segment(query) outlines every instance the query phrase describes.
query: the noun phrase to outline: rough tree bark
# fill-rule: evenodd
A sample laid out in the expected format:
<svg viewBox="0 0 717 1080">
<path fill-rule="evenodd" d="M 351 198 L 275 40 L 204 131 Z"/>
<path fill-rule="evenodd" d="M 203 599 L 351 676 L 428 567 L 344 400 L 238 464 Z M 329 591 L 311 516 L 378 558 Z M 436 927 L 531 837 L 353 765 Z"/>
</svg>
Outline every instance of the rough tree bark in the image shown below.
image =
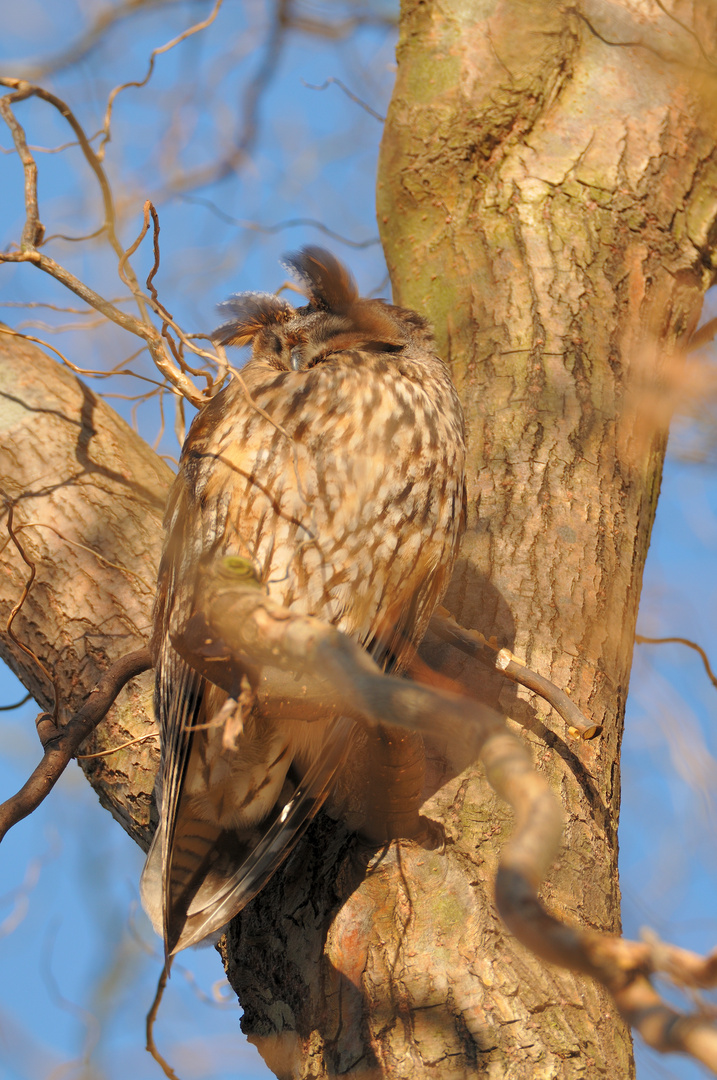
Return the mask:
<svg viewBox="0 0 717 1080">
<path fill-rule="evenodd" d="M 161 542 L 161 520 L 172 471 L 114 412 L 73 375 L 35 347 L 0 332 L 0 514 L 2 522 L 0 594 L 0 654 L 44 709 L 53 712 L 54 692 L 48 674 L 54 678 L 58 694 L 58 720 L 61 725 L 79 708 L 111 662 L 144 644 L 148 636 Z M 151 796 L 160 753 L 155 739 L 118 753 L 81 762 L 104 804 L 145 850 L 151 841 Z M 152 675 L 146 672 L 122 691 L 110 715 L 81 749 L 89 755 L 156 730 L 151 709 Z M 13 531 L 28 560 L 35 566 L 35 579 L 10 628 L 17 641 L 5 632 L 6 623 L 32 573 L 7 532 L 7 504 L 12 505 Z M 47 672 L 17 643 L 30 648 L 39 657 Z"/>
<path fill-rule="evenodd" d="M 430 313 L 461 390 L 468 417 L 471 460 L 471 528 L 449 602 L 462 621 L 496 637 L 564 687 L 605 731 L 598 743 L 575 745 L 530 697 L 503 690 L 498 704 L 523 730 L 568 814 L 565 849 L 544 897 L 556 915 L 606 929 L 620 928 L 615 835 L 619 805 L 619 744 L 643 565 L 656 502 L 665 438 L 659 402 L 714 274 L 717 227 L 716 93 L 706 54 L 714 54 L 714 8 L 679 6 L 680 24 L 648 0 L 564 6 L 532 1 L 406 0 L 402 12 L 398 79 L 384 138 L 379 181 L 379 215 L 397 301 Z M 244 1009 L 243 1026 L 278 1076 L 317 1078 L 331 1075 L 551 1077 L 631 1076 L 630 1039 L 608 999 L 593 984 L 537 963 L 505 934 L 492 906 L 490 882 L 510 821 L 475 769 L 450 777 L 434 756 L 425 814 L 442 821 L 447 844 L 443 852 L 404 842 L 372 850 L 324 815 L 286 865 L 230 929 L 222 954 Z M 166 469 L 95 397 L 37 353 L 8 345 L 0 361 L 6 454 L 0 463 L 20 542 L 37 566 L 37 578 L 13 628 L 56 676 L 63 716 L 81 701 L 108 660 L 137 646 L 147 627 Z M 141 843 L 148 839 L 152 743 L 90 764 L 100 797 Z M 98 748 L 145 732 L 146 681 L 97 733 Z M 425 655 L 473 691 L 495 702 L 499 689 L 446 647 L 428 641 Z M 44 706 L 52 705 L 48 685 L 32 660 L 6 637 L 2 652 Z M 29 570 L 8 541 L 3 614 L 18 600 Z M 698 43 L 680 23 L 699 18 Z"/>
<path fill-rule="evenodd" d="M 397 299 L 432 316 L 467 409 L 471 468 L 469 530 L 449 605 L 460 620 L 496 637 L 568 691 L 588 717 L 605 726 L 601 740 L 575 747 L 545 733 L 543 707 L 516 700 L 503 688 L 502 705 L 522 725 L 568 814 L 565 853 L 544 896 L 559 916 L 619 931 L 616 828 L 619 810 L 619 751 L 642 574 L 656 504 L 666 438 L 664 396 L 674 389 L 674 369 L 699 316 L 703 292 L 714 279 L 717 165 L 714 73 L 694 38 L 655 3 L 587 3 L 579 8 L 539 3 L 424 3 L 408 0 L 403 4 L 398 78 L 384 136 L 379 185 L 379 221 Z M 580 1075 L 591 1058 L 591 1075 L 629 1076 L 629 1039 L 603 992 L 534 961 L 494 926 L 493 964 L 474 973 L 474 990 L 495 1026 L 496 1055 L 513 1060 L 500 1075 Z M 490 912 L 491 848 L 505 828 L 504 813 L 484 787 L 473 788 L 459 845 L 473 862 L 477 906 Z M 707 53 L 715 54 L 715 6 L 695 6 L 695 27 Z M 454 658 L 453 674 L 472 681 L 464 659 Z"/>
</svg>

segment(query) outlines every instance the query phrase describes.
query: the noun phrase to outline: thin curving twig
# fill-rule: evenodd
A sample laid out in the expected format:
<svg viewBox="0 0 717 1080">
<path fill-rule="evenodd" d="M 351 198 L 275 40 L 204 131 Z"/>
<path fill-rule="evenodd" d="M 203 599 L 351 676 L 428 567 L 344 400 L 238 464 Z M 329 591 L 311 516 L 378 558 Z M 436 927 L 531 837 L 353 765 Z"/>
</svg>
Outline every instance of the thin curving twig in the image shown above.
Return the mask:
<svg viewBox="0 0 717 1080">
<path fill-rule="evenodd" d="M 636 643 L 641 644 L 653 644 L 676 643 L 682 644 L 694 650 L 700 655 L 707 674 L 713 685 L 717 688 L 717 678 L 712 669 L 707 655 L 704 649 L 697 643 L 689 639 L 682 637 L 662 637 L 658 638 L 648 637 L 636 634 L 635 639 Z"/>
<path fill-rule="evenodd" d="M 154 1026 L 157 1015 L 164 993 L 172 962 L 171 956 L 163 965 L 154 998 L 146 1017 L 146 1049 L 161 1068 L 168 1080 L 179 1080 L 178 1076 L 159 1051 L 154 1040 Z"/>
</svg>

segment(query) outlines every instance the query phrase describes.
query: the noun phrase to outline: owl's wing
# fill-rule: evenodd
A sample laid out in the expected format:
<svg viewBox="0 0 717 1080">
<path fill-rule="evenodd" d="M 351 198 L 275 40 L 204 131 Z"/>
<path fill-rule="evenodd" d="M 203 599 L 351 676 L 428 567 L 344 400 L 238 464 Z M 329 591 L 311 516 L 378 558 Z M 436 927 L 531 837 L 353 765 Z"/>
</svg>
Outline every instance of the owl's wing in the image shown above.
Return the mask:
<svg viewBox="0 0 717 1080">
<path fill-rule="evenodd" d="M 467 513 L 467 497 L 465 480 L 456 485 L 452 498 L 454 503 L 450 519 L 455 522 L 455 535 L 445 534 L 443 548 L 435 551 L 431 563 L 427 565 L 420 561 L 420 552 L 413 565 L 409 562 L 405 570 L 406 579 L 415 582 L 413 591 L 394 586 L 394 594 L 402 598 L 402 606 L 393 609 L 393 617 L 387 625 L 375 624 L 359 641 L 382 669 L 388 673 L 399 674 L 410 666 L 416 649 L 422 641 L 433 613 L 445 594 L 453 572 L 458 543 L 464 532 Z"/>
<path fill-rule="evenodd" d="M 160 726 L 162 753 L 160 772 L 157 782 L 160 818 L 142 875 L 140 886 L 143 905 L 157 932 L 164 938 L 167 955 L 173 951 L 171 942 L 177 938 L 174 913 L 176 885 L 174 840 L 181 796 L 195 729 L 202 722 L 206 680 L 188 665 L 172 646 L 170 639 L 172 623 L 179 624 L 192 613 L 194 568 L 201 555 L 201 538 L 191 533 L 185 488 L 176 481 L 166 512 L 165 524 L 169 532 L 169 540 L 161 561 L 155 612 L 155 712 Z"/>
<path fill-rule="evenodd" d="M 165 733 L 161 787 L 160 820 L 141 879 L 142 902 L 155 927 L 164 939 L 168 955 L 194 944 L 225 926 L 262 888 L 294 846 L 326 798 L 349 745 L 353 721 L 340 717 L 333 720 L 323 736 L 322 751 L 301 776 L 296 776 L 296 786 L 285 803 L 277 802 L 270 815 L 251 829 L 220 828 L 208 821 L 199 821 L 182 813 L 182 795 L 193 746 L 199 735 L 194 725 L 206 723 L 207 684 L 167 643 L 159 663 L 159 693 L 166 696 L 162 712 Z M 235 755 L 251 754 L 251 740 L 243 735 L 238 736 Z"/>
<path fill-rule="evenodd" d="M 186 446 L 168 523 L 168 539 L 156 618 L 157 697 L 163 740 L 163 768 L 160 831 L 148 861 L 143 898 L 171 953 L 220 927 L 263 886 L 321 802 L 339 766 L 347 728 L 338 723 L 322 743 L 323 730 L 308 723 L 298 738 L 313 737 L 311 753 L 306 755 L 279 724 L 266 744 L 248 731 L 239 739 L 231 785 L 217 785 L 210 774 L 213 762 L 202 756 L 208 741 L 200 729 L 212 720 L 210 686 L 182 661 L 171 645 L 171 623 L 191 615 L 197 570 L 205 560 L 231 553 L 253 558 L 272 596 L 287 607 L 315 613 L 363 643 L 380 665 L 395 670 L 405 666 L 452 571 L 459 532 L 456 507 L 463 481 L 462 437 L 458 418 L 432 404 L 433 389 L 445 398 L 445 387 L 409 369 L 405 377 L 381 355 L 349 351 L 340 364 L 328 361 L 300 373 L 253 361 L 241 373 L 255 403 L 247 406 L 242 390 L 231 382 L 196 418 Z M 292 795 L 279 797 L 290 759 L 307 766 Z M 204 776 L 210 813 L 197 806 L 196 790 Z M 223 799 L 233 804 L 233 815 L 224 813 Z"/>
</svg>

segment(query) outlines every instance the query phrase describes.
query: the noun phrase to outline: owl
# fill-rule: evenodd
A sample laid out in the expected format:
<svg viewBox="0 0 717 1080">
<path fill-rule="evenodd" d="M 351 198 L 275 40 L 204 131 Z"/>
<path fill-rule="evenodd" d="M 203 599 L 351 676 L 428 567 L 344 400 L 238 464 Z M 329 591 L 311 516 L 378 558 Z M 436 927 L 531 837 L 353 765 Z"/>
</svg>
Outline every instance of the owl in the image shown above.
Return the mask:
<svg viewBox="0 0 717 1080">
<path fill-rule="evenodd" d="M 359 642 L 384 670 L 400 674 L 421 639 L 451 577 L 465 521 L 464 423 L 460 404 L 445 363 L 436 355 L 432 332 L 422 316 L 381 300 L 360 298 L 353 278 L 337 259 L 321 248 L 307 247 L 286 259 L 308 302 L 296 309 L 278 295 L 241 293 L 220 306 L 227 318 L 213 336 L 221 345 L 252 345 L 251 358 L 199 412 L 188 434 L 165 514 L 166 541 L 160 568 L 153 637 L 156 671 L 155 705 L 161 733 L 161 766 L 158 781 L 159 824 L 142 877 L 142 900 L 170 955 L 219 930 L 255 895 L 284 858 L 329 791 L 350 740 L 352 721 L 326 714 L 312 721 L 273 718 L 236 702 L 197 673 L 176 653 L 171 640 L 194 611 L 200 569 L 227 556 L 248 560 L 269 596 L 290 610 L 324 619 Z M 226 739 L 226 723 L 233 723 L 234 736 Z"/>
</svg>

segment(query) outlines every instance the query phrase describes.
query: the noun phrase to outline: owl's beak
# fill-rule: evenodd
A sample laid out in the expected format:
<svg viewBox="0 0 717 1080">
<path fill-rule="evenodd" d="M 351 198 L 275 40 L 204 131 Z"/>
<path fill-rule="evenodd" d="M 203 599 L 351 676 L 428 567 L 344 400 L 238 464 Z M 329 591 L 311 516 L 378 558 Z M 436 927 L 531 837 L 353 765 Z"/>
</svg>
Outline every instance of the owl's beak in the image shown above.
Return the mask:
<svg viewBox="0 0 717 1080">
<path fill-rule="evenodd" d="M 295 346 L 291 351 L 291 357 L 290 359 L 291 367 L 294 371 L 298 371 L 301 369 L 303 357 L 301 346 Z"/>
</svg>

